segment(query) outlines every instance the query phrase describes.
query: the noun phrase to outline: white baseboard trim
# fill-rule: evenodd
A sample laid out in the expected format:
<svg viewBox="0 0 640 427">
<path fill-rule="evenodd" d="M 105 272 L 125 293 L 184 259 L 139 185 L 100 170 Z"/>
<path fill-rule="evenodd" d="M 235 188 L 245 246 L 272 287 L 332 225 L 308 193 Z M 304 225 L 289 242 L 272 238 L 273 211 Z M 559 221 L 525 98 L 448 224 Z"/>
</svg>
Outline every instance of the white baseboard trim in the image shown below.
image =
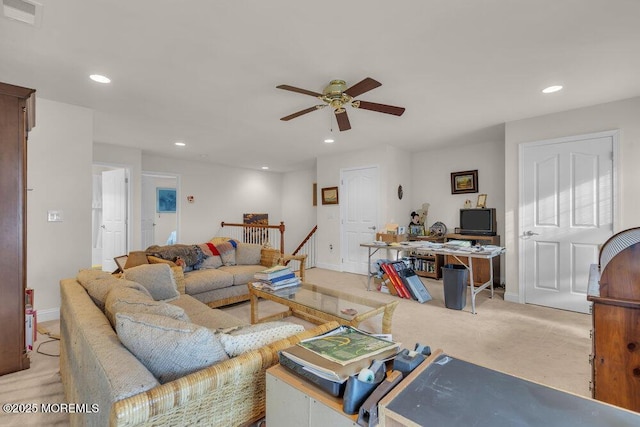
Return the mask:
<svg viewBox="0 0 640 427">
<path fill-rule="evenodd" d="M 511 293 L 507 293 L 505 292 L 504 296 L 504 300 L 507 301 L 517 303 L 521 303 L 520 299 L 518 294 Z"/>
<path fill-rule="evenodd" d="M 316 267 L 325 269 L 330 270 L 341 272 L 341 266 L 339 265 L 327 264 L 321 263 L 317 263 Z"/>
<path fill-rule="evenodd" d="M 60 310 L 59 306 L 54 308 L 46 309 L 38 309 L 37 312 L 37 318 L 38 322 L 44 322 L 54 320 L 58 320 L 60 317 Z"/>
</svg>

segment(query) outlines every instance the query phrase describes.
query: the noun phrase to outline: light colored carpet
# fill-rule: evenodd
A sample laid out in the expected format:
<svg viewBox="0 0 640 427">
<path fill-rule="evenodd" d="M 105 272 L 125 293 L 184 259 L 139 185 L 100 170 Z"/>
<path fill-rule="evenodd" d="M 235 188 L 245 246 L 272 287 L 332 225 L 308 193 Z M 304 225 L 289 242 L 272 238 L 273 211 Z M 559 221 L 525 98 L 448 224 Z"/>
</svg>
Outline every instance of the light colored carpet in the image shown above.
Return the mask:
<svg viewBox="0 0 640 427">
<path fill-rule="evenodd" d="M 441 281 L 423 279 L 434 299 L 424 304 L 402 299 L 394 314 L 392 331 L 394 340 L 409 348 L 419 343 L 444 350 L 447 354 L 484 366 L 577 394 L 589 397 L 590 366 L 588 362 L 591 346 L 589 335 L 592 316 L 535 306 L 516 304 L 504 301 L 502 292 L 497 292 L 491 300 L 488 291 L 481 292 L 476 299 L 476 316 L 470 313 L 470 296 L 467 294 L 467 307 L 463 310 L 453 310 L 445 308 Z M 0 403 L 61 403 L 65 401 L 58 371 L 58 358 L 34 352 L 30 354 L 32 368 L 0 377 Z M 367 277 L 314 268 L 307 271 L 308 282 L 383 301 L 395 300 L 397 297 L 366 290 Z M 0 426 L 62 426 L 68 424 L 68 416 L 62 413 L 8 414 L 0 411 Z M 224 309 L 248 322 L 250 318 L 250 303 L 244 302 Z M 37 343 L 43 353 L 59 354 L 59 345 L 56 341 L 44 343 L 50 337 L 39 334 Z M 381 332 L 381 315 L 363 322 L 360 328 L 373 332 Z M 281 311 L 283 307 L 269 301 L 260 301 L 260 316 Z M 58 321 L 43 323 L 51 332 L 58 333 Z M 289 320 L 305 325 L 311 324 L 291 317 Z"/>
</svg>

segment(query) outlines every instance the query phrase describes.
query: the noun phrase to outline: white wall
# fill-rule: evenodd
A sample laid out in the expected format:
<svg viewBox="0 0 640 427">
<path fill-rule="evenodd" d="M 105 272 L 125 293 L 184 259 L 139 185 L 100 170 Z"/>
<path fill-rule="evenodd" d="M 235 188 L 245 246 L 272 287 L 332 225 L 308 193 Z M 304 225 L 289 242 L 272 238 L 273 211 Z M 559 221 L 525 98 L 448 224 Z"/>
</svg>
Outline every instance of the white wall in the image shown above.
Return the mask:
<svg viewBox="0 0 640 427">
<path fill-rule="evenodd" d="M 498 234 L 502 236 L 504 231 L 504 182 L 505 176 L 503 171 L 504 159 L 504 141 L 495 141 L 494 142 L 474 143 L 468 145 L 442 148 L 417 153 L 411 156 L 412 184 L 411 198 L 413 209 L 419 209 L 423 203 L 430 203 L 428 215 L 425 224 L 426 228 L 439 221 L 447 225 L 448 233 L 453 233 L 455 228 L 459 226 L 459 210 L 464 207 L 465 200 L 470 199 L 474 208 L 479 194 L 487 194 L 487 208 L 496 208 Z M 451 173 L 478 169 L 478 193 L 456 194 L 451 194 Z M 407 214 L 406 223 L 410 220 Z"/>
<path fill-rule="evenodd" d="M 35 289 L 35 305 L 40 321 L 52 320 L 59 317 L 60 296 L 59 289 L 59 279 L 76 276 L 77 270 L 91 266 L 92 233 L 91 228 L 93 112 L 88 109 L 38 98 L 36 104 L 36 127 L 29 133 L 27 187 L 31 189 L 27 196 L 27 285 Z M 47 222 L 47 210 L 63 211 L 63 222 Z"/>
<path fill-rule="evenodd" d="M 313 206 L 313 183 L 316 182 L 316 168 L 283 174 L 282 199 L 282 219 L 285 223 L 285 253 L 292 253 L 317 223 L 317 206 Z"/>
<path fill-rule="evenodd" d="M 618 221 L 615 232 L 640 225 L 640 197 L 638 197 L 637 184 L 640 178 L 640 97 L 629 99 L 512 122 L 506 124 L 505 149 L 505 188 L 505 207 L 506 219 L 505 242 L 508 248 L 505 265 L 507 285 L 505 299 L 523 302 L 525 297 L 519 293 L 519 258 L 518 254 L 519 240 L 518 190 L 519 186 L 518 145 L 522 143 L 620 129 L 620 145 L 618 169 L 619 187 L 618 199 L 619 203 Z"/>
<path fill-rule="evenodd" d="M 178 218 L 179 224 L 179 242 L 184 243 L 203 243 L 218 233 L 222 221 L 242 224 L 244 213 L 268 213 L 270 223 L 279 223 L 282 219 L 282 174 L 235 168 L 201 162 L 147 155 L 141 157 L 144 171 L 172 173 L 180 176 L 180 185 L 177 193 L 179 208 Z M 190 195 L 194 196 L 194 203 L 188 203 L 185 198 Z"/>
<path fill-rule="evenodd" d="M 404 178 L 408 180 L 409 174 L 400 167 L 409 154 L 390 146 L 372 148 L 364 151 L 357 151 L 319 157 L 317 161 L 317 178 L 318 188 L 340 186 L 340 170 L 350 168 L 375 166 L 379 167 L 379 217 L 377 226 L 378 230 L 391 220 L 402 221 L 402 216 L 408 217 L 410 212 L 404 213 L 408 208 L 408 199 L 399 200 L 397 196 L 397 188 Z M 340 205 L 322 205 L 319 198 L 317 213 L 318 235 L 317 241 L 318 267 L 341 271 L 340 214 Z M 329 249 L 332 244 L 333 250 Z"/>
</svg>

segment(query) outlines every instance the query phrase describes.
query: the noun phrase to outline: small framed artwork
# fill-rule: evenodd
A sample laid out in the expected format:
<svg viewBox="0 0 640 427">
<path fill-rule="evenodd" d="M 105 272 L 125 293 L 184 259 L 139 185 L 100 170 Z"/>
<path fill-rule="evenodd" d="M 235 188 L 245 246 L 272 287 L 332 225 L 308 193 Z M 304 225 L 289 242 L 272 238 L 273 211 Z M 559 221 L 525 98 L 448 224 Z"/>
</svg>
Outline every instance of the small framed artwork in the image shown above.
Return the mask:
<svg viewBox="0 0 640 427">
<path fill-rule="evenodd" d="M 176 213 L 176 188 L 166 188 L 156 187 L 156 201 L 157 213 Z"/>
<path fill-rule="evenodd" d="M 426 234 L 424 225 L 416 224 L 411 224 L 408 226 L 409 232 L 409 234 L 413 236 L 423 236 Z"/>
<path fill-rule="evenodd" d="M 404 226 L 399 226 L 398 229 L 398 234 L 401 235 L 406 234 L 406 227 Z"/>
<path fill-rule="evenodd" d="M 478 196 L 476 208 L 486 208 L 486 204 L 487 194 L 479 194 Z"/>
<path fill-rule="evenodd" d="M 126 264 L 128 257 L 128 255 L 124 255 L 116 257 L 115 256 L 114 260 L 118 268 L 118 270 L 116 270 L 116 272 L 121 271 L 119 272 L 124 272 L 124 268 Z"/>
<path fill-rule="evenodd" d="M 469 170 L 471 171 L 451 172 L 451 194 L 478 193 L 478 170 Z"/>
<path fill-rule="evenodd" d="M 327 188 L 322 188 L 322 204 L 325 205 L 333 204 L 337 204 L 339 203 L 338 194 L 338 187 L 325 187 Z"/>
</svg>

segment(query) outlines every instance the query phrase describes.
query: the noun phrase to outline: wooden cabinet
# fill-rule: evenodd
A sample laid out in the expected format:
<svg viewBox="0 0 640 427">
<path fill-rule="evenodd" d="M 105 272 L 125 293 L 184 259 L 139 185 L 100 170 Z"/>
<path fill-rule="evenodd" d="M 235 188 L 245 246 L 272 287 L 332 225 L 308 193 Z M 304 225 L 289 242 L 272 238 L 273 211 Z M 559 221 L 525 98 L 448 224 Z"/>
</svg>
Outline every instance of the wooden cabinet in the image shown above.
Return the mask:
<svg viewBox="0 0 640 427">
<path fill-rule="evenodd" d="M 0 281 L 0 363 L 0 375 L 30 368 L 25 345 L 25 304 L 26 272 L 26 150 L 27 132 L 33 126 L 35 90 L 0 83 L 0 200 L 0 245 L 2 252 L 0 259 L 0 270 L 2 274 Z"/>
<path fill-rule="evenodd" d="M 592 310 L 593 327 L 592 334 L 593 351 L 590 359 L 592 366 L 592 382 L 591 386 L 593 398 L 602 401 L 634 411 L 640 412 L 640 228 L 634 228 L 616 234 L 605 243 L 601 249 L 599 265 L 592 265 L 587 299 L 593 303 Z"/>
<path fill-rule="evenodd" d="M 303 426 L 316 427 L 330 426 L 335 427 L 358 427 L 357 420 L 357 415 L 348 415 L 342 411 L 343 402 L 341 398 L 329 395 L 312 384 L 294 375 L 278 364 L 266 370 L 266 426 L 293 427 Z"/>
<path fill-rule="evenodd" d="M 447 234 L 445 237 L 445 242 L 452 240 L 463 240 L 470 241 L 472 246 L 477 244 L 484 245 L 491 245 L 500 246 L 500 236 L 473 235 L 453 234 Z M 478 286 L 489 281 L 491 276 L 490 267 L 490 260 L 486 259 L 473 259 L 474 285 Z M 494 286 L 500 286 L 500 257 L 498 256 L 493 258 L 492 262 L 493 266 L 493 280 Z M 462 264 L 454 256 L 446 255 L 444 262 L 446 264 Z"/>
</svg>

